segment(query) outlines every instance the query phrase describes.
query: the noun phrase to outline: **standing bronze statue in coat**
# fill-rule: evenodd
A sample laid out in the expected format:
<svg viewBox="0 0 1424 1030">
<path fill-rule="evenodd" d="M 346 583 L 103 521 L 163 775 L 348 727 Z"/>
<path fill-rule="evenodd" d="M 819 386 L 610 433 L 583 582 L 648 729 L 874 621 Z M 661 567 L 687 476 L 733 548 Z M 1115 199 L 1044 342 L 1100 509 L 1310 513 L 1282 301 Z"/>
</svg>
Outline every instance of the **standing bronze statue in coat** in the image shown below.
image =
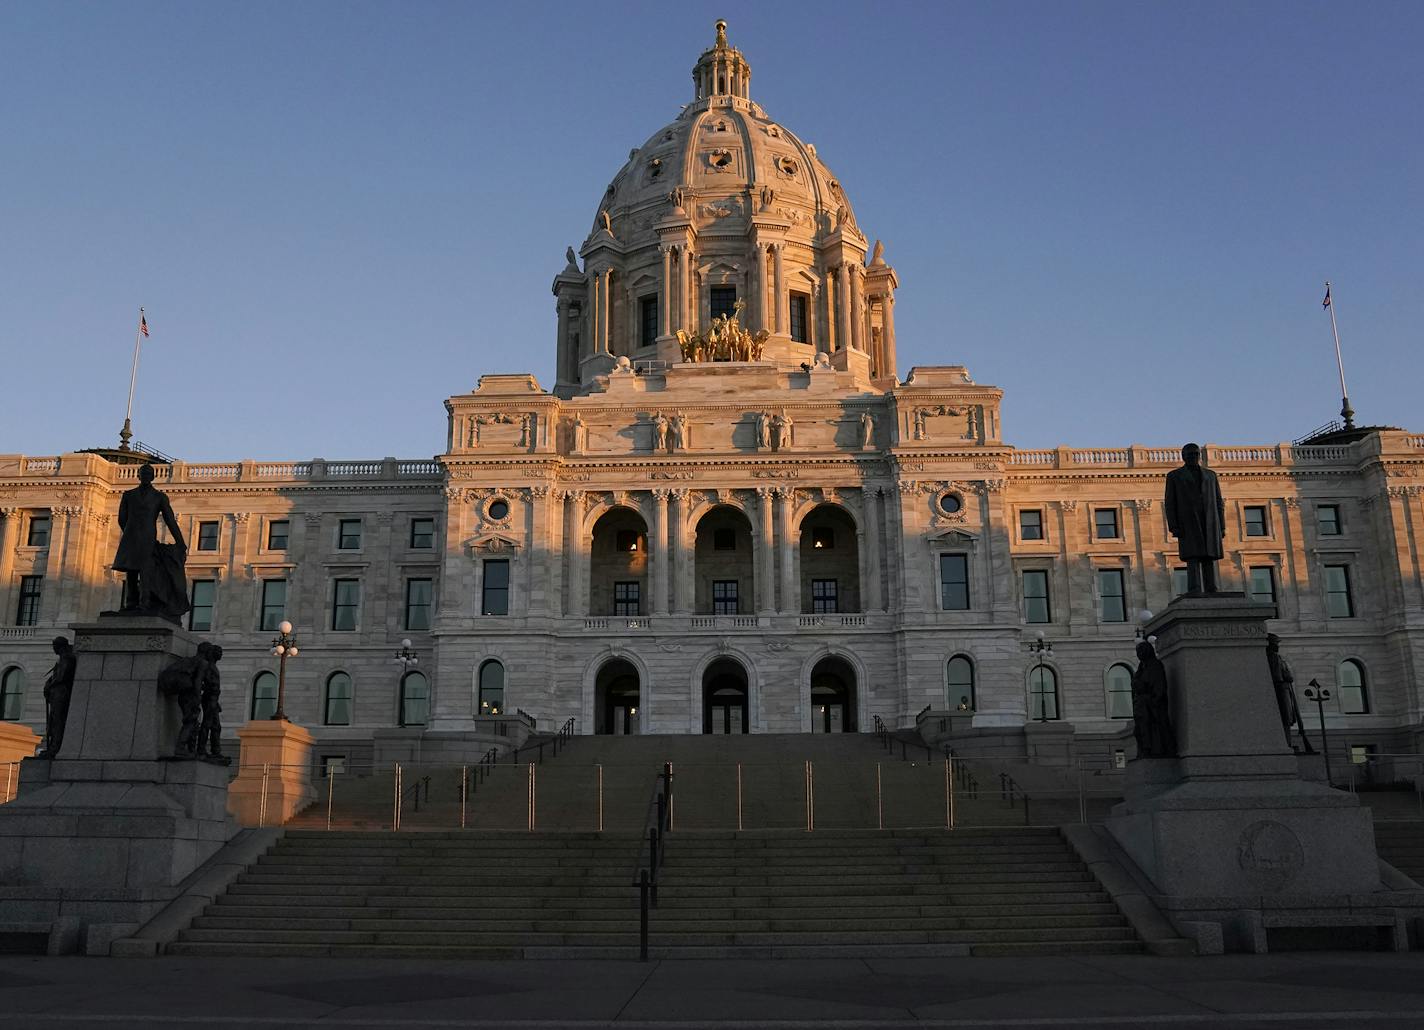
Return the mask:
<svg viewBox="0 0 1424 1030">
<path fill-rule="evenodd" d="M 1137 744 L 1139 758 L 1166 758 L 1176 756 L 1175 732 L 1171 721 L 1169 688 L 1165 669 L 1151 642 L 1143 640 L 1136 647 L 1139 664 L 1131 680 L 1134 733 Z"/>
<path fill-rule="evenodd" d="M 1200 464 L 1201 449 L 1194 442 L 1182 447 L 1183 466 L 1167 473 L 1164 505 L 1168 528 L 1178 541 L 1179 554 L 1187 567 L 1189 593 L 1218 593 L 1216 562 L 1223 558 L 1224 504 L 1216 474 Z"/>
<path fill-rule="evenodd" d="M 126 573 L 122 610 L 133 614 L 155 614 L 175 622 L 189 607 L 184 569 L 187 547 L 167 495 L 153 487 L 154 471 L 152 465 L 145 464 L 139 468 L 139 486 L 125 492 L 121 499 L 118 516 L 121 536 L 112 568 Z M 158 543 L 156 525 L 160 518 L 174 539 L 173 545 Z"/>
</svg>

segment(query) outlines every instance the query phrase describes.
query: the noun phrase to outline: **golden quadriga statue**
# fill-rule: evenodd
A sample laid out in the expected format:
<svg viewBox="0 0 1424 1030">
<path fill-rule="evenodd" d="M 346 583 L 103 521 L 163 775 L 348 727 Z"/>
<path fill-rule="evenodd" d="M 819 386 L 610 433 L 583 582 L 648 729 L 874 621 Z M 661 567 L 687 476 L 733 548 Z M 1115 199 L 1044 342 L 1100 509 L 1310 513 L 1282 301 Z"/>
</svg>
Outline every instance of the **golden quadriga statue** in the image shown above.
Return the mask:
<svg viewBox="0 0 1424 1030">
<path fill-rule="evenodd" d="M 720 315 L 713 319 L 706 334 L 693 334 L 681 328 L 676 333 L 684 362 L 736 361 L 760 361 L 770 333 L 764 329 L 754 334 L 740 326 L 740 316 L 745 302 L 737 300 L 732 316 Z"/>
</svg>

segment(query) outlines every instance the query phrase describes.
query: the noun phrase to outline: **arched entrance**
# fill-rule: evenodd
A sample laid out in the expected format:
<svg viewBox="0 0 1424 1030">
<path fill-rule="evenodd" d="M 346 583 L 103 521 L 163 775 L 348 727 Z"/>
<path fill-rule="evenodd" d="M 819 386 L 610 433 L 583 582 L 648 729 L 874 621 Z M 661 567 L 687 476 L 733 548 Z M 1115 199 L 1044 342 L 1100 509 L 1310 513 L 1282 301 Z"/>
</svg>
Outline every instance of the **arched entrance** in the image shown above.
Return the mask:
<svg viewBox="0 0 1424 1030">
<path fill-rule="evenodd" d="M 599 669 L 595 682 L 595 730 L 596 734 L 621 735 L 635 735 L 639 733 L 641 694 L 637 669 L 627 659 L 617 658 L 607 662 Z"/>
<path fill-rule="evenodd" d="M 746 669 L 735 659 L 723 657 L 712 662 L 704 672 L 702 688 L 703 702 L 703 732 L 707 734 L 744 734 L 749 732 L 749 690 Z"/>
<path fill-rule="evenodd" d="M 695 540 L 695 611 L 700 614 L 721 615 L 749 614 L 756 610 L 752 527 L 744 513 L 729 506 L 719 505 L 712 508 L 698 521 Z"/>
<path fill-rule="evenodd" d="M 800 528 L 801 612 L 808 614 L 854 613 L 862 611 L 859 571 L 859 553 L 856 525 L 849 513 L 838 505 L 820 504 L 803 518 Z"/>
<path fill-rule="evenodd" d="M 838 656 L 830 655 L 818 661 L 811 672 L 811 732 L 816 733 L 856 732 L 856 674 L 850 663 Z"/>
<path fill-rule="evenodd" d="M 653 607 L 648 592 L 648 543 L 647 526 L 641 515 L 627 507 L 614 507 L 602 515 L 593 527 L 589 560 L 589 611 L 591 615 L 637 617 L 648 613 Z"/>
</svg>

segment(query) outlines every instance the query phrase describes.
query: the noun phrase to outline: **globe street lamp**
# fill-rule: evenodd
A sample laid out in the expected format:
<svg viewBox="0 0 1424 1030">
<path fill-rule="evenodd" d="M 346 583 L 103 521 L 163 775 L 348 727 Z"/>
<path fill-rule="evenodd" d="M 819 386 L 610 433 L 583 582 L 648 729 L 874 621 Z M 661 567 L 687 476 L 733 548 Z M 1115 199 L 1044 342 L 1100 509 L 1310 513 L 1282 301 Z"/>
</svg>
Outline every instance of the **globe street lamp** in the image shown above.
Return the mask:
<svg viewBox="0 0 1424 1030">
<path fill-rule="evenodd" d="M 270 717 L 273 720 L 286 721 L 287 717 L 284 710 L 285 688 L 285 670 L 287 659 L 296 657 L 299 653 L 291 622 L 285 620 L 278 625 L 278 636 L 273 639 L 271 653 L 279 658 L 279 679 L 276 709 Z"/>
<path fill-rule="evenodd" d="M 1327 783 L 1333 786 L 1333 780 L 1329 757 L 1330 753 L 1326 731 L 1323 707 L 1325 702 L 1331 700 L 1331 694 L 1328 688 L 1324 688 L 1319 684 L 1317 679 L 1312 679 L 1304 692 L 1304 696 L 1317 704 L 1322 742 L 1322 749 L 1325 759 L 1325 770 L 1327 774 Z"/>
<path fill-rule="evenodd" d="M 400 707 L 399 718 L 402 726 L 406 725 L 406 716 L 405 677 L 410 668 L 418 664 L 418 652 L 411 648 L 412 641 L 408 638 L 401 640 L 401 647 L 394 655 L 392 661 L 401 667 L 398 695 L 400 699 Z"/>
<path fill-rule="evenodd" d="M 1045 655 L 1049 658 L 1053 657 L 1052 643 L 1046 640 L 1043 631 L 1038 631 L 1035 642 L 1030 645 L 1030 651 L 1036 654 L 1037 660 L 1037 682 L 1040 705 L 1040 714 L 1039 721 L 1046 723 L 1050 721 L 1047 706 L 1047 696 L 1043 676 L 1044 659 Z M 1056 688 L 1055 690 L 1055 710 L 1057 706 Z"/>
</svg>

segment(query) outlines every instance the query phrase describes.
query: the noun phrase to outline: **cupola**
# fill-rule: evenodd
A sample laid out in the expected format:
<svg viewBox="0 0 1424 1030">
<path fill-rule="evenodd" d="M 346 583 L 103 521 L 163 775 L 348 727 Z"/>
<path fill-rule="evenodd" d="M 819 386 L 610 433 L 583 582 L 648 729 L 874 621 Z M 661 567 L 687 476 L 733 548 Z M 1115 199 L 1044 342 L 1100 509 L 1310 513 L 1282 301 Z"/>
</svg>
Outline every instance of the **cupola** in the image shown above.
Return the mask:
<svg viewBox="0 0 1424 1030">
<path fill-rule="evenodd" d="M 716 33 L 715 45 L 704 52 L 692 71 L 695 88 L 694 102 L 717 96 L 730 96 L 749 100 L 750 67 L 741 52 L 729 45 L 726 34 L 726 21 L 720 19 L 715 23 Z"/>
</svg>

